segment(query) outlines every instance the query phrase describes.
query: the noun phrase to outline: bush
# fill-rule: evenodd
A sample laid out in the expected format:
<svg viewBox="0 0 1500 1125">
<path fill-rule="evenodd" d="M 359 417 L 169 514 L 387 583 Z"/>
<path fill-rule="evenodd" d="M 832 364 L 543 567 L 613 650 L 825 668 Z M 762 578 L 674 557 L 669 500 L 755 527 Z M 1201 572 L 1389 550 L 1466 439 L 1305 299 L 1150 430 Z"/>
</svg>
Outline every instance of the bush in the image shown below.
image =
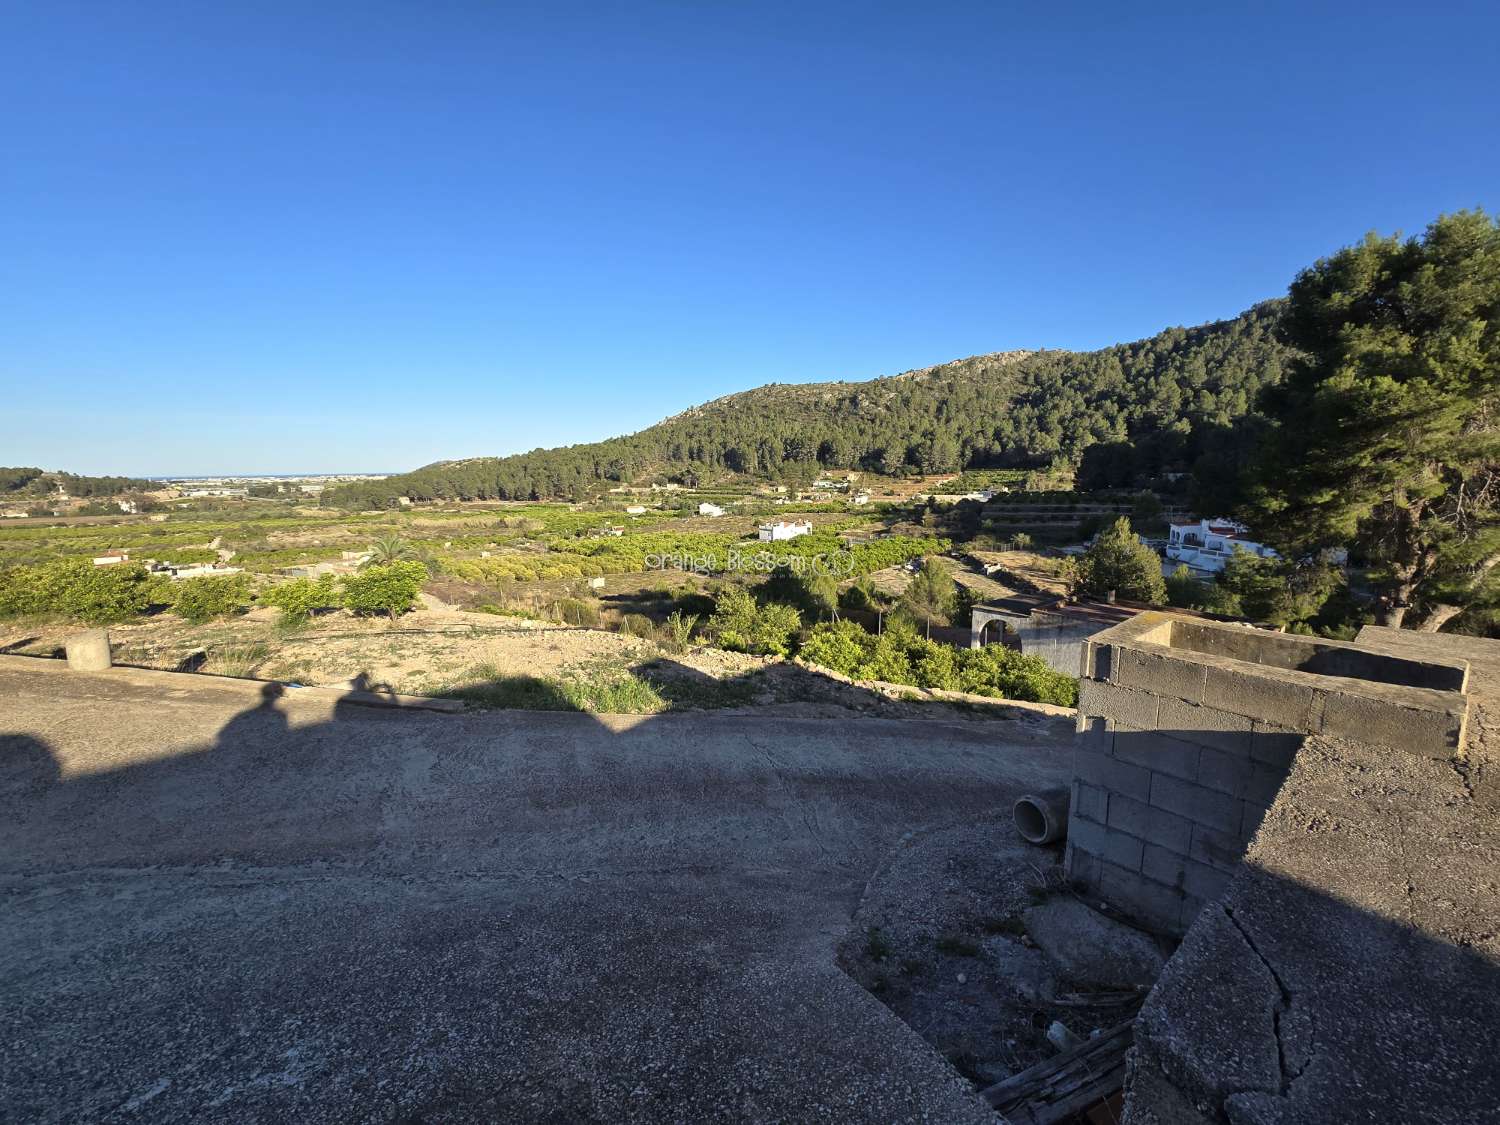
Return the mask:
<svg viewBox="0 0 1500 1125">
<path fill-rule="evenodd" d="M 1072 707 L 1077 705 L 1078 685 L 1076 680 L 1054 670 L 1039 657 L 1020 653 L 1000 645 L 991 645 L 977 650 L 967 650 L 962 653 L 959 680 L 962 690 L 975 694 L 1053 704 Z"/>
<path fill-rule="evenodd" d="M 866 661 L 873 649 L 875 638 L 863 628 L 851 621 L 843 620 L 834 622 L 818 624 L 811 631 L 801 650 L 801 655 L 808 661 L 853 678 L 858 667 Z"/>
<path fill-rule="evenodd" d="M 624 635 L 645 639 L 650 639 L 655 636 L 656 630 L 654 625 L 650 618 L 642 614 L 634 613 L 627 613 L 620 620 L 618 631 Z"/>
<path fill-rule="evenodd" d="M 856 669 L 856 678 L 911 685 L 915 686 L 916 680 L 908 649 L 922 640 L 912 629 L 902 623 L 888 628 L 876 641 L 867 660 Z"/>
<path fill-rule="evenodd" d="M 552 608 L 557 620 L 573 626 L 597 628 L 600 622 L 599 608 L 595 602 L 578 598 L 563 598 L 554 603 Z"/>
<path fill-rule="evenodd" d="M 867 578 L 862 578 L 843 591 L 839 598 L 839 605 L 842 610 L 856 612 L 871 609 L 876 605 L 875 590 Z"/>
<path fill-rule="evenodd" d="M 663 628 L 663 645 L 671 651 L 679 653 L 685 650 L 689 645 L 694 627 L 699 619 L 697 615 L 685 614 L 679 610 L 669 615 Z"/>
<path fill-rule="evenodd" d="M 343 598 L 345 606 L 356 613 L 386 613 L 393 619 L 400 614 L 410 610 L 422 585 L 428 579 L 428 571 L 421 562 L 400 561 L 387 565 L 369 567 L 343 580 Z"/>
<path fill-rule="evenodd" d="M 1168 605 L 1179 608 L 1202 609 L 1207 604 L 1210 592 L 1207 584 L 1197 578 L 1186 565 L 1179 565 L 1165 581 Z"/>
<path fill-rule="evenodd" d="M 743 587 L 730 584 L 719 595 L 709 627 L 721 646 L 732 650 L 764 655 L 787 655 L 791 650 L 793 636 L 801 626 L 800 615 L 795 608 L 775 603 L 760 607 Z"/>
<path fill-rule="evenodd" d="M 60 613 L 90 624 L 108 624 L 126 621 L 148 608 L 154 587 L 145 568 L 134 562 L 95 567 L 89 559 L 67 559 L 36 566 L 11 568 L 0 577 L 0 617 L 40 613 Z"/>
<path fill-rule="evenodd" d="M 200 624 L 237 613 L 250 602 L 249 580 L 243 574 L 205 576 L 182 580 L 176 586 L 173 607 L 177 614 L 193 624 Z"/>
<path fill-rule="evenodd" d="M 325 575 L 317 579 L 300 578 L 273 586 L 260 594 L 260 603 L 280 608 L 282 624 L 290 625 L 305 621 L 317 610 L 335 607 L 340 604 L 340 598 L 332 576 Z"/>
<path fill-rule="evenodd" d="M 959 686 L 957 650 L 947 645 L 928 642 L 923 645 L 914 665 L 916 683 L 923 688 L 949 690 L 957 690 Z"/>
</svg>

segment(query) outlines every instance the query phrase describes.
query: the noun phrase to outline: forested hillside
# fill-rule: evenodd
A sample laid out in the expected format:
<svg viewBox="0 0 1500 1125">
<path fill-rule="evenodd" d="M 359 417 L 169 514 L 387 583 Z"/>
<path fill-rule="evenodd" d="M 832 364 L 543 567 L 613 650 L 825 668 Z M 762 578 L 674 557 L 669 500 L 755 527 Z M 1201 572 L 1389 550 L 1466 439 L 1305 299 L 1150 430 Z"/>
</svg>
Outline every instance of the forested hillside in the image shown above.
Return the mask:
<svg viewBox="0 0 1500 1125">
<path fill-rule="evenodd" d="M 69 496 L 80 497 L 111 496 L 133 491 L 148 491 L 157 486 L 144 479 L 113 476 L 92 477 L 62 472 L 53 472 L 31 467 L 0 467 L 0 496 L 10 499 L 47 496 L 61 490 Z"/>
<path fill-rule="evenodd" d="M 1190 470 L 1205 453 L 1224 457 L 1234 421 L 1248 413 L 1261 386 L 1280 380 L 1287 352 L 1273 337 L 1282 301 L 1268 301 L 1231 320 L 1190 328 L 1171 328 L 1145 340 L 1087 353 L 1048 350 L 980 356 L 867 382 L 768 385 L 696 407 L 631 436 L 505 457 L 442 462 L 382 481 L 353 484 L 333 495 L 333 501 L 356 506 L 389 506 L 400 494 L 417 499 L 534 499 L 584 496 L 619 482 L 670 478 L 693 484 L 737 474 L 803 481 L 826 469 L 855 469 L 884 474 L 944 472 L 973 467 L 1043 466 L 1058 461 L 1078 466 L 1101 487 L 1176 469 Z"/>
</svg>

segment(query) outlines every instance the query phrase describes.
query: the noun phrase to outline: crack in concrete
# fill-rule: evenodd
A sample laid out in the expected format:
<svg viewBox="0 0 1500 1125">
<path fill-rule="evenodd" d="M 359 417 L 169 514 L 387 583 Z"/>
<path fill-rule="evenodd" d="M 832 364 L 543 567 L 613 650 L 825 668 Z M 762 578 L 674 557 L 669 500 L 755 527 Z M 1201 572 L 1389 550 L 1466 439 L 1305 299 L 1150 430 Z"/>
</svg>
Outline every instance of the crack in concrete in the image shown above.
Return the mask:
<svg viewBox="0 0 1500 1125">
<path fill-rule="evenodd" d="M 1248 949 L 1262 964 L 1270 975 L 1278 990 L 1279 997 L 1272 1009 L 1272 1025 L 1277 1047 L 1278 1076 L 1279 1094 L 1283 1097 L 1287 1096 L 1292 1082 L 1301 1077 L 1307 1064 L 1293 1070 L 1288 1064 L 1286 1048 L 1282 1027 L 1282 1017 L 1290 1012 L 1294 1002 L 1294 994 L 1269 960 L 1261 951 L 1242 924 L 1236 919 L 1232 908 L 1226 905 L 1222 907 L 1224 915 L 1237 932 Z"/>
</svg>

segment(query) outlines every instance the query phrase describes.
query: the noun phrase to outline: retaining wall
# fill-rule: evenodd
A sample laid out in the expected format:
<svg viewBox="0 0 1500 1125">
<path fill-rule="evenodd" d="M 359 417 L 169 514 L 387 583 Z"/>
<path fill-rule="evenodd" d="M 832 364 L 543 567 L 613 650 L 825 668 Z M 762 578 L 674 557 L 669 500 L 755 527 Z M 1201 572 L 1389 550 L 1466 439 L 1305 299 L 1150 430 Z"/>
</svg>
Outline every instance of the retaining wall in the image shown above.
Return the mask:
<svg viewBox="0 0 1500 1125">
<path fill-rule="evenodd" d="M 1451 757 L 1461 748 L 1467 714 L 1467 663 L 1417 660 L 1357 644 L 1294 636 L 1149 612 L 1098 634 L 1083 645 L 1078 726 L 1066 864 L 1070 880 L 1155 929 L 1183 935 L 1204 904 L 1221 895 L 1288 773 L 1292 760 L 1309 733 L 1341 737 L 1435 758 Z"/>
</svg>

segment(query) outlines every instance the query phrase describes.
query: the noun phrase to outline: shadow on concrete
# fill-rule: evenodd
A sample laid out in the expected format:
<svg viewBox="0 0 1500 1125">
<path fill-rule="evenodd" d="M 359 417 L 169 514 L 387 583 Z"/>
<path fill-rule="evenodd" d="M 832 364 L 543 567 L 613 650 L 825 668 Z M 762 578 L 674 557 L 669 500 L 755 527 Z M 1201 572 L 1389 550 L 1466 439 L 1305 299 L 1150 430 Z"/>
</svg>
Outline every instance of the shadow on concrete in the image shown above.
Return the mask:
<svg viewBox="0 0 1500 1125">
<path fill-rule="evenodd" d="M 839 816 L 884 839 L 906 823 L 992 815 L 1000 799 L 957 776 L 922 773 L 923 747 L 910 746 L 911 771 L 852 777 L 850 756 L 794 759 L 785 745 L 755 743 L 718 778 L 681 777 L 695 747 L 673 741 L 671 721 L 646 716 L 623 732 L 593 721 L 620 753 L 585 769 L 577 724 L 538 727 L 546 752 L 495 778 L 473 767 L 477 755 L 506 752 L 515 727 L 338 702 L 331 720 L 297 724 L 280 684 L 265 684 L 258 701 L 230 717 L 210 743 L 167 757 L 66 779 L 52 746 L 32 733 L 0 735 L 0 819 L 12 882 L 83 869 L 96 884 L 59 883 L 69 894 L 27 899 L 25 911 L 84 910 L 38 928 L 57 949 L 14 943 L 0 1022 L 0 1095 L 22 1120 L 105 1118 L 128 1102 L 143 1121 L 207 1110 L 211 1088 L 246 1115 L 307 1111 L 307 1090 L 327 1087 L 337 1116 L 384 1112 L 387 1084 L 425 1083 L 408 1112 L 444 1119 L 621 1120 L 625 1088 L 651 1088 L 646 1116 L 751 1120 L 848 1112 L 844 1089 L 822 1101 L 826 1075 L 857 1057 L 876 1074 L 893 1046 L 837 1005 L 822 1017 L 863 1029 L 851 1040 L 798 1008 L 800 977 L 755 999 L 713 982 L 728 958 L 739 981 L 770 957 L 754 927 L 815 865 L 870 860 L 840 836 Z M 1364 910 L 1294 881 L 1256 872 L 1258 911 L 1240 910 L 1187 941 L 1214 970 L 1177 992 L 1176 1027 L 1191 1026 L 1199 1058 L 1218 1062 L 1266 1120 L 1362 1120 L 1371 1106 L 1399 1107 L 1390 1121 L 1494 1121 L 1500 1086 L 1489 1048 L 1500 1021 L 1500 965 L 1397 914 Z M 570 840 L 586 831 L 607 831 L 620 856 L 635 853 L 644 880 L 611 897 L 586 897 L 556 872 L 591 862 Z M 712 783 L 734 798 L 708 820 L 730 834 L 711 854 L 741 855 L 761 869 L 711 884 L 696 825 L 652 829 Z M 512 865 L 564 890 L 565 906 L 544 910 L 495 875 L 458 885 L 444 872 L 494 864 L 497 851 Z M 809 850 L 756 856 L 744 841 L 751 812 L 810 840 Z M 534 980 L 515 966 L 545 955 L 510 935 L 508 911 L 534 910 L 552 963 Z M 415 880 L 375 883 L 361 865 L 392 851 L 435 857 Z M 792 1050 L 776 1064 L 776 1088 L 725 1086 L 744 1059 Z M 238 1060 L 261 1051 L 239 1028 L 248 1020 L 279 1054 L 245 1072 Z M 389 1025 L 423 1046 L 417 1055 L 360 1038 Z M 830 889 L 814 880 L 786 909 L 827 909 Z M 491 681 L 512 700 L 551 686 L 530 676 Z M 297 879 L 263 887 L 251 870 L 299 864 Z M 251 902 L 252 896 L 310 896 L 301 914 Z M 561 832 L 560 859 L 533 853 L 541 831 Z M 146 863 L 164 885 L 109 882 Z M 119 1039 L 148 1016 L 161 1042 Z M 976 754 L 1005 728 L 987 725 L 971 734 Z M 733 917 L 729 927 L 684 926 L 694 915 Z M 394 921 L 378 921 L 387 901 L 417 904 Z M 311 1042 L 321 1053 L 305 1074 L 294 1059 Z M 467 741 L 448 766 L 443 754 L 461 729 Z M 700 1089 L 721 1090 L 725 1103 L 694 1103 Z M 720 1014 L 740 1030 L 703 1035 Z M 901 1116 L 870 1102 L 861 1120 Z M 231 898 L 213 880 L 244 885 L 244 900 Z M 940 1098 L 937 1119 L 968 1121 Z M 687 880 L 675 899 L 655 893 L 674 879 Z M 678 1023 L 692 1030 L 691 1043 L 670 1036 Z M 320 872 L 349 867 L 343 885 Z M 857 888 L 869 867 L 841 876 Z M 745 776 L 764 756 L 766 778 Z M 424 1028 L 454 1022 L 435 1040 Z M 669 872 L 674 854 L 692 870 Z"/>
<path fill-rule="evenodd" d="M 1054 744 L 1034 736 L 1005 764 L 1006 723 L 947 727 L 941 752 L 920 743 L 920 730 L 872 729 L 857 743 L 828 723 L 776 728 L 745 716 L 725 735 L 687 716 L 439 715 L 339 701 L 295 703 L 295 688 L 203 682 L 242 701 L 207 739 L 183 734 L 183 722 L 219 712 L 172 706 L 181 686 L 115 688 L 102 676 L 83 694 L 90 724 L 50 740 L 45 726 L 0 737 L 0 883 L 17 891 L 0 922 L 0 1102 L 20 1120 L 282 1120 L 308 1116 L 410 1120 L 792 1120 L 861 1103 L 866 1120 L 980 1121 L 948 1068 L 834 968 L 831 946 L 874 866 L 905 830 L 1005 809 L 1033 770 L 1066 768 Z M 574 709 L 546 680 L 498 677 L 488 687 L 543 700 L 547 710 Z M 669 661 L 685 695 L 713 688 L 699 672 Z M 106 712 L 120 706 L 118 746 Z M 352 690 L 379 690 L 366 674 Z"/>
</svg>

